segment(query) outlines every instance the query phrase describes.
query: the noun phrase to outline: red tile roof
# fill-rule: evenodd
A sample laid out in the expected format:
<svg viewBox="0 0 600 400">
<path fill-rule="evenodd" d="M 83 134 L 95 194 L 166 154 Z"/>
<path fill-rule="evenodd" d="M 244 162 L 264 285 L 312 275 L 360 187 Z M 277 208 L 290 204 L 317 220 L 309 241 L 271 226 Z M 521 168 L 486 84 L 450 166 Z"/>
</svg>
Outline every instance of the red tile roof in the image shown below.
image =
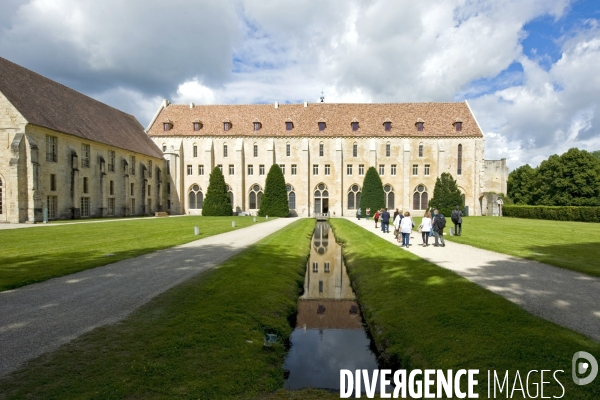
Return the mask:
<svg viewBox="0 0 600 400">
<path fill-rule="evenodd" d="M 79 137 L 85 139 L 102 143 L 126 150 L 154 157 L 163 158 L 163 154 L 145 132 L 143 128 L 134 116 L 127 114 L 36 73 L 0 57 L 0 91 L 23 116 L 29 123 Z"/>
<path fill-rule="evenodd" d="M 191 107 L 187 105 L 169 105 L 161 111 L 148 131 L 149 136 L 220 136 L 317 137 L 447 137 L 484 137 L 466 102 L 453 103 L 395 103 L 361 104 L 309 103 L 307 107 L 302 104 L 281 104 L 276 108 L 270 104 L 240 105 L 203 105 Z M 199 131 L 193 131 L 193 121 L 201 121 L 204 127 Z M 461 131 L 457 132 L 453 124 L 457 119 L 463 121 Z M 424 130 L 418 133 L 416 126 L 417 120 L 424 121 Z M 163 122 L 171 122 L 174 126 L 168 131 L 163 130 Z M 257 120 L 263 125 L 259 131 L 253 131 L 253 124 Z M 392 122 L 390 131 L 385 131 L 383 124 L 386 120 Z M 224 131 L 222 124 L 230 120 L 232 125 L 228 131 Z M 285 124 L 286 120 L 293 122 L 293 129 L 287 132 Z M 326 122 L 326 129 L 319 132 L 318 121 Z M 360 123 L 357 131 L 353 131 L 351 125 L 354 120 Z"/>
</svg>

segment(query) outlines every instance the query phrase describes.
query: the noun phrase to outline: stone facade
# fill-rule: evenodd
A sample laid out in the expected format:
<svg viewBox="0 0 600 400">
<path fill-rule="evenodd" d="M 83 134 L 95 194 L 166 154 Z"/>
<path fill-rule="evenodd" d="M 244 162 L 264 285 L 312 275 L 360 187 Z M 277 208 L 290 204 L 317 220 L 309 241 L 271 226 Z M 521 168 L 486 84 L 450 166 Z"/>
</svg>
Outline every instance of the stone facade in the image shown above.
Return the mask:
<svg viewBox="0 0 600 400">
<path fill-rule="evenodd" d="M 234 212 L 256 213 L 259 203 L 252 199 L 254 193 L 264 191 L 266 174 L 273 163 L 280 165 L 294 201 L 290 201 L 292 215 L 309 216 L 323 212 L 338 216 L 355 214 L 358 203 L 356 193 L 360 192 L 366 170 L 372 166 L 378 170 L 385 188 L 389 191 L 386 197 L 386 206 L 421 215 L 432 195 L 436 179 L 442 172 L 450 172 L 457 181 L 471 215 L 481 215 L 480 199 L 490 182 L 495 184 L 500 179 L 494 163 L 487 171 L 488 162 L 484 160 L 484 137 L 466 103 L 424 103 L 423 110 L 413 111 L 412 105 L 399 104 L 381 113 L 381 118 L 372 117 L 373 123 L 368 125 L 365 118 L 355 118 L 361 107 L 366 110 L 380 106 L 376 104 L 357 105 L 355 110 L 338 112 L 348 105 L 331 104 L 223 106 L 171 105 L 165 100 L 147 130 L 170 164 L 170 212 L 174 214 L 201 214 L 197 193 L 205 195 L 211 170 L 220 164 L 233 201 Z M 312 125 L 317 126 L 321 107 L 324 114 L 336 112 L 335 118 L 326 117 L 328 133 L 315 132 L 299 127 L 309 116 L 285 117 L 290 114 L 306 112 L 312 108 Z M 436 108 L 444 108 L 439 116 L 449 128 L 442 132 L 417 131 L 418 116 L 427 113 L 431 123 L 436 117 Z M 385 115 L 398 126 L 401 118 L 413 119 L 396 131 L 385 132 Z M 251 127 L 257 120 L 261 125 L 257 131 L 233 132 L 235 126 L 245 125 Z M 281 132 L 272 130 L 265 132 L 266 124 L 263 120 L 283 127 Z M 360 133 L 352 130 L 351 121 L 363 120 Z M 458 132 L 452 123 L 457 120 L 470 124 Z M 285 131 L 285 121 L 294 121 L 293 131 Z M 197 132 L 193 130 L 193 122 L 203 124 Z M 227 122 L 233 125 L 227 132 L 222 125 Z M 296 108 L 284 113 L 280 111 L 285 107 Z M 279 115 L 279 121 L 272 121 L 272 114 Z"/>
</svg>

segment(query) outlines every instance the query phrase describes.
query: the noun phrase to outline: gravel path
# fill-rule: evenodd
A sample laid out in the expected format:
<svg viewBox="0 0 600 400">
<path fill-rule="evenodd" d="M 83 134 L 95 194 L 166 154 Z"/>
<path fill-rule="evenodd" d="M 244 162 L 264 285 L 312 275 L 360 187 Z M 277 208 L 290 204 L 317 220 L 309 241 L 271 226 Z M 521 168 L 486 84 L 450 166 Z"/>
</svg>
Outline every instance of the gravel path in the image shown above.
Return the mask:
<svg viewBox="0 0 600 400">
<path fill-rule="evenodd" d="M 153 253 L 39 283 L 8 291 L 0 292 L 0 377 L 15 370 L 26 361 L 46 352 L 51 351 L 63 344 L 96 327 L 117 322 L 157 295 L 205 270 L 222 262 L 231 256 L 272 233 L 297 220 L 293 218 L 281 218 L 217 235 Z"/>
<path fill-rule="evenodd" d="M 409 249 L 398 248 L 399 251 L 409 251 L 424 259 L 450 270 L 489 290 L 502 296 L 531 313 L 565 327 L 575 330 L 600 342 L 600 278 L 536 262 L 456 243 L 446 240 L 446 247 L 433 247 L 434 237 L 429 238 L 429 246 L 425 248 L 420 245 L 422 241 L 419 233 L 412 232 Z M 358 225 L 386 239 L 395 243 L 391 229 L 389 234 L 383 234 L 380 229 L 375 229 L 373 220 L 346 218 Z"/>
</svg>

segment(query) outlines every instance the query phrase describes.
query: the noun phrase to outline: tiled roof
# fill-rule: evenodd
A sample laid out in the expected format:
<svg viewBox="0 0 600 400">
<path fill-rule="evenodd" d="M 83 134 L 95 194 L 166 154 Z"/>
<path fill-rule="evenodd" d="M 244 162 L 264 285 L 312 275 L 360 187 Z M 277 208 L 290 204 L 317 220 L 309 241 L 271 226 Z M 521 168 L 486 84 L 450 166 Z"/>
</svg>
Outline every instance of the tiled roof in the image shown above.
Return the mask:
<svg viewBox="0 0 600 400">
<path fill-rule="evenodd" d="M 466 102 L 454 102 L 452 103 L 397 103 L 361 104 L 309 103 L 307 107 L 302 104 L 280 104 L 277 109 L 271 104 L 239 105 L 169 105 L 163 108 L 148 131 L 149 136 L 215 136 L 322 137 L 467 137 L 484 137 Z M 203 128 L 199 131 L 193 131 L 193 122 L 198 120 L 202 122 Z M 462 121 L 462 131 L 457 132 L 453 124 L 457 119 Z M 418 133 L 416 126 L 417 120 L 424 121 L 424 130 Z M 253 123 L 257 119 L 263 126 L 259 131 L 253 131 Z M 174 125 L 170 131 L 164 131 L 163 123 L 169 121 Z M 224 131 L 222 122 L 230 120 L 232 125 L 228 131 Z M 390 131 L 385 131 L 383 124 L 386 120 L 392 122 Z M 286 130 L 285 121 L 292 121 L 294 128 L 290 131 Z M 352 132 L 351 121 L 359 122 L 359 129 Z M 318 122 L 326 122 L 326 130 L 319 131 Z"/>
<path fill-rule="evenodd" d="M 163 158 L 163 154 L 146 133 L 135 117 L 118 110 L 0 57 L 0 91 L 23 116 L 29 123 L 86 139 L 117 147 L 126 150 L 154 157 Z"/>
</svg>

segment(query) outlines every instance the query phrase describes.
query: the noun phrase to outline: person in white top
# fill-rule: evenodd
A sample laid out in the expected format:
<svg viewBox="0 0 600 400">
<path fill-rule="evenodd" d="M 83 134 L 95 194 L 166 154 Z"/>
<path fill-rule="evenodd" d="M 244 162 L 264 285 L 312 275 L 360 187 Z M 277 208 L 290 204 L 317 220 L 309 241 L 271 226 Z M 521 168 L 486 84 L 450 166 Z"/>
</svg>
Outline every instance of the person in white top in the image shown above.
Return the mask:
<svg viewBox="0 0 600 400">
<path fill-rule="evenodd" d="M 432 228 L 432 224 L 431 215 L 429 212 L 426 212 L 419 227 L 422 235 L 422 242 L 423 240 L 422 246 L 427 248 L 428 244 L 428 240 Z"/>
<path fill-rule="evenodd" d="M 395 218 L 393 222 L 394 227 L 396 232 L 398 232 L 397 241 L 400 242 L 400 236 L 401 238 L 400 231 L 400 227 L 402 219 L 402 216 L 400 212 Z"/>
<path fill-rule="evenodd" d="M 410 216 L 410 212 L 406 211 L 400 223 L 400 231 L 402 235 L 402 242 L 401 247 L 404 247 L 408 248 L 409 244 L 410 234 L 414 225 L 411 217 Z"/>
</svg>

